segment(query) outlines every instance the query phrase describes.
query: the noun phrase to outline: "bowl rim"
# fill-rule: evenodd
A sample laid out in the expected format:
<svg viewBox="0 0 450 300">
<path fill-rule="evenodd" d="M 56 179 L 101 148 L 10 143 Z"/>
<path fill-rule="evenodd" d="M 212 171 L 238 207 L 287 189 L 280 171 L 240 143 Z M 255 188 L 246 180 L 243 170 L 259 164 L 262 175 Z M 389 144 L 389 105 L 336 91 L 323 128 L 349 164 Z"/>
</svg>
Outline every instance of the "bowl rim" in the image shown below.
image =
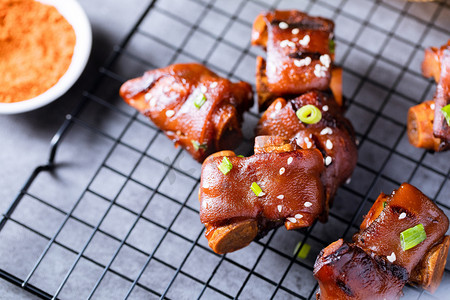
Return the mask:
<svg viewBox="0 0 450 300">
<path fill-rule="evenodd" d="M 67 70 L 54 86 L 38 96 L 23 101 L 8 103 L 0 103 L 0 114 L 15 114 L 30 111 L 46 105 L 54 101 L 59 98 L 69 90 L 76 82 L 84 70 L 89 58 L 92 46 L 92 29 L 88 18 L 85 12 L 79 3 L 75 0 L 36 0 L 39 2 L 49 5 L 54 6 L 63 17 L 67 20 L 74 30 L 76 39 L 72 60 Z"/>
</svg>

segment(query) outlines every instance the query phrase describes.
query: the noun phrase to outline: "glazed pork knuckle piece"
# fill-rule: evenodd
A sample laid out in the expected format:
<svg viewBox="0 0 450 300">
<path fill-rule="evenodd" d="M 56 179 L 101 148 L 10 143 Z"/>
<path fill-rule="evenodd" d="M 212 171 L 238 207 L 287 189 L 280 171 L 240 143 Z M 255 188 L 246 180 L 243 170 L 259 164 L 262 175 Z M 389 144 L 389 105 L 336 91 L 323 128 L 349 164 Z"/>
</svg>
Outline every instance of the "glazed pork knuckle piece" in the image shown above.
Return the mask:
<svg viewBox="0 0 450 300">
<path fill-rule="evenodd" d="M 426 101 L 410 108 L 408 114 L 408 120 L 407 124 L 409 141 L 414 146 L 438 152 L 445 151 L 450 149 L 450 40 L 440 48 L 430 47 L 425 50 L 425 57 L 422 66 L 422 75 L 428 78 L 433 77 L 438 85 L 433 100 Z"/>
<path fill-rule="evenodd" d="M 318 149 L 322 154 L 324 158 L 325 170 L 322 176 L 323 182 L 326 187 L 326 200 L 325 211 L 327 211 L 339 186 L 343 184 L 347 179 L 351 177 L 353 171 L 356 166 L 358 155 L 354 131 L 350 121 L 343 116 L 342 109 L 336 102 L 330 93 L 318 91 L 312 91 L 290 100 L 279 98 L 274 101 L 262 116 L 257 126 L 256 131 L 256 135 L 275 135 L 295 140 L 298 145 L 304 149 Z M 310 104 L 320 111 L 321 117 L 317 123 L 309 124 L 301 121 L 297 115 L 298 110 Z"/>
<path fill-rule="evenodd" d="M 310 226 L 323 213 L 325 193 L 321 178 L 324 167 L 322 154 L 316 149 L 300 149 L 294 142 L 279 137 L 269 136 L 258 136 L 255 141 L 255 154 L 249 157 L 237 157 L 233 151 L 222 151 L 209 156 L 202 165 L 201 184 L 199 192 L 200 210 L 200 220 L 206 227 L 206 235 L 210 246 L 215 252 L 220 254 L 234 251 L 244 247 L 254 240 L 262 237 L 270 230 L 284 224 L 288 230 L 301 228 Z"/>
<path fill-rule="evenodd" d="M 402 289 L 406 283 L 417 285 L 431 292 L 436 290 L 442 278 L 446 262 L 450 241 L 450 237 L 445 235 L 449 225 L 448 217 L 435 204 L 416 188 L 405 183 L 390 195 L 381 194 L 375 202 L 360 226 L 360 232 L 353 236 L 353 243 L 347 243 L 341 239 L 331 244 L 321 251 L 315 263 L 314 270 L 314 275 L 318 281 L 320 290 L 317 295 L 317 299 L 397 299 L 402 295 Z"/>
<path fill-rule="evenodd" d="M 260 14 L 254 22 L 252 33 L 252 45 L 264 47 L 267 54 L 266 59 L 257 56 L 256 85 L 260 110 L 266 109 L 275 98 L 291 95 L 298 95 L 313 89 L 324 90 L 329 89 L 334 58 L 334 24 L 331 20 L 319 17 L 313 17 L 297 10 L 283 11 L 278 10 Z M 335 75 L 341 75 L 339 71 Z"/>
<path fill-rule="evenodd" d="M 242 137 L 241 126 L 243 115 L 253 104 L 253 95 L 251 85 L 245 82 L 232 83 L 228 80 L 217 75 L 202 65 L 193 63 L 189 64 L 176 64 L 160 69 L 148 71 L 141 77 L 129 80 L 123 84 L 120 90 L 120 94 L 127 103 L 149 118 L 158 127 L 178 146 L 182 147 L 190 153 L 194 159 L 201 162 L 209 155 L 219 150 L 234 149 L 239 143 Z"/>
</svg>

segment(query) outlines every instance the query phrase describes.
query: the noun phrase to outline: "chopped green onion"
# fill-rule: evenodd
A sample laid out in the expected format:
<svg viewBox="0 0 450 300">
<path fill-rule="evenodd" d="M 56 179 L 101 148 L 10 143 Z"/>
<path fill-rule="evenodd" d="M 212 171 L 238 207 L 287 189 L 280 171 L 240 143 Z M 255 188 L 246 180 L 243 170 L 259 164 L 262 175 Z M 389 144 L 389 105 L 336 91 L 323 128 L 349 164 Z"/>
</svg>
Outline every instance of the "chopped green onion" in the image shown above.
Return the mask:
<svg viewBox="0 0 450 300">
<path fill-rule="evenodd" d="M 330 39 L 329 42 L 329 48 L 330 54 L 334 54 L 335 52 L 335 41 L 332 39 Z"/>
<path fill-rule="evenodd" d="M 194 140 L 191 140 L 192 143 L 195 150 L 198 151 L 200 149 L 207 149 L 207 145 L 206 143 L 202 144 L 201 144 Z"/>
<path fill-rule="evenodd" d="M 229 159 L 226 157 L 224 157 L 221 163 L 218 167 L 221 172 L 225 175 L 229 173 L 231 170 L 233 166 Z"/>
<path fill-rule="evenodd" d="M 245 158 L 244 157 L 243 155 L 237 155 L 237 157 Z"/>
<path fill-rule="evenodd" d="M 385 200 L 383 203 L 383 208 L 385 208 L 387 204 L 387 202 Z"/>
<path fill-rule="evenodd" d="M 316 106 L 308 104 L 302 107 L 296 111 L 296 114 L 300 121 L 307 124 L 314 124 L 320 121 L 322 117 L 322 113 L 321 112 Z"/>
<path fill-rule="evenodd" d="M 304 243 L 300 251 L 299 250 L 302 244 L 302 242 L 299 242 L 296 246 L 296 247 L 293 254 L 296 255 L 297 252 L 297 258 L 303 259 L 307 258 L 309 252 L 311 248 L 310 244 Z"/>
<path fill-rule="evenodd" d="M 402 232 L 401 231 L 400 238 L 401 246 L 404 251 L 405 251 L 412 248 L 416 246 L 426 239 L 426 233 L 422 224 L 417 225 Z"/>
<path fill-rule="evenodd" d="M 449 104 L 445 106 L 441 109 L 441 110 L 447 122 L 448 126 L 450 126 L 450 104 Z"/>
<path fill-rule="evenodd" d="M 194 104 L 197 109 L 200 109 L 206 101 L 207 100 L 205 95 L 203 93 L 199 93 L 201 94 L 198 94 L 194 100 Z"/>
<path fill-rule="evenodd" d="M 264 193 L 260 187 L 256 182 L 253 182 L 251 186 L 251 190 L 255 193 L 256 196 L 263 196 L 264 194 Z"/>
</svg>

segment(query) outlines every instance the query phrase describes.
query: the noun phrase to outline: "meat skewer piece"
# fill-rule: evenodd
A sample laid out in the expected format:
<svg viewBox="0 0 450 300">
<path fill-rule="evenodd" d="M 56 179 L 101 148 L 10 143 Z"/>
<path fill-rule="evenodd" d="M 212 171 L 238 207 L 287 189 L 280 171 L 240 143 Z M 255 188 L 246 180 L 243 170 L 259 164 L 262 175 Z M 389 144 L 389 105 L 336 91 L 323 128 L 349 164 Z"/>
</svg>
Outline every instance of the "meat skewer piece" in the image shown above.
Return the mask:
<svg viewBox="0 0 450 300">
<path fill-rule="evenodd" d="M 319 17 L 313 17 L 297 10 L 283 11 L 276 10 L 259 15 L 254 22 L 252 33 L 252 44 L 263 47 L 267 53 L 267 58 L 257 57 L 256 85 L 260 110 L 266 109 L 276 97 L 286 97 L 290 95 L 298 95 L 313 89 L 328 90 L 330 85 L 332 67 L 334 59 L 334 42 L 333 38 L 334 24 L 331 20 Z"/>
<path fill-rule="evenodd" d="M 440 138 L 436 138 L 433 133 L 433 124 L 435 112 L 435 104 L 434 100 L 429 100 L 414 106 L 409 109 L 408 114 L 408 120 L 407 124 L 408 130 L 408 137 L 411 144 L 416 147 L 428 149 L 434 151 L 439 151 L 442 142 Z"/>
<path fill-rule="evenodd" d="M 425 50 L 425 57 L 422 66 L 422 74 L 426 77 L 433 77 L 437 84 L 436 92 L 432 101 L 427 101 L 421 104 L 411 107 L 408 113 L 408 136 L 411 144 L 415 146 L 435 151 L 444 151 L 450 149 L 450 40 L 440 48 L 430 47 Z"/>
<path fill-rule="evenodd" d="M 346 243 L 341 239 L 331 244 L 321 251 L 314 266 L 314 275 L 319 282 L 320 291 L 316 299 L 398 299 L 401 295 L 402 288 L 407 282 L 422 286 L 431 292 L 435 291 L 441 281 L 447 257 L 450 241 L 450 237 L 445 235 L 449 225 L 448 219 L 442 210 L 416 188 L 404 182 L 398 190 L 389 195 L 381 194 L 375 202 L 360 226 L 360 232 L 353 236 L 353 243 Z"/>
<path fill-rule="evenodd" d="M 280 136 L 290 139 L 295 139 L 297 144 L 304 149 L 319 149 L 324 156 L 325 170 L 322 177 L 326 190 L 326 203 L 324 213 L 324 217 L 326 220 L 327 211 L 338 188 L 341 185 L 350 177 L 356 165 L 357 159 L 357 148 L 355 142 L 355 137 L 352 125 L 342 114 L 342 108 L 338 106 L 332 95 L 328 93 L 317 91 L 311 91 L 288 101 L 282 98 L 278 98 L 273 102 L 262 116 L 257 126 L 256 135 L 271 135 Z M 317 123 L 309 124 L 302 122 L 296 114 L 298 110 L 307 105 L 312 105 L 320 111 L 322 117 Z"/>
<path fill-rule="evenodd" d="M 176 64 L 160 69 L 150 70 L 141 77 L 129 80 L 123 84 L 120 90 L 120 94 L 127 103 L 151 119 L 176 145 L 182 147 L 190 153 L 194 159 L 201 162 L 209 155 L 219 150 L 234 149 L 239 143 L 242 137 L 241 126 L 243 115 L 253 104 L 253 95 L 251 86 L 245 82 L 233 83 L 226 79 L 220 77 L 202 65 L 192 63 L 190 64 Z"/>
<path fill-rule="evenodd" d="M 212 249 L 217 253 L 225 253 L 234 251 L 246 246 L 255 239 L 261 238 L 270 230 L 284 224 L 288 230 L 301 228 L 310 226 L 323 211 L 324 203 L 324 190 L 321 179 L 321 175 L 324 169 L 323 158 L 320 152 L 316 149 L 301 150 L 294 142 L 278 137 L 258 136 L 255 141 L 255 155 L 248 157 L 238 157 L 231 151 L 222 151 L 209 156 L 202 165 L 201 184 L 199 192 L 200 210 L 200 220 L 206 227 L 206 236 Z"/>
</svg>

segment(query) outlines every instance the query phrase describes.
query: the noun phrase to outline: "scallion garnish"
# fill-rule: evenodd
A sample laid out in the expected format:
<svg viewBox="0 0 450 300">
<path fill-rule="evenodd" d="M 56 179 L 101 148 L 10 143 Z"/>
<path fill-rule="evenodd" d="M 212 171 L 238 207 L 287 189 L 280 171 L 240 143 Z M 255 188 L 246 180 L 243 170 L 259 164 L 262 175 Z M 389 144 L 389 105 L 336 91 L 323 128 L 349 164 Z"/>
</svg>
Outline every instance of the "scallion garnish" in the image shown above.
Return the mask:
<svg viewBox="0 0 450 300">
<path fill-rule="evenodd" d="M 244 157 L 243 155 L 237 155 L 237 157 L 245 158 Z"/>
<path fill-rule="evenodd" d="M 302 107 L 296 111 L 296 114 L 300 121 L 307 124 L 314 124 L 320 121 L 322 117 L 322 113 L 321 112 L 316 106 L 309 104 Z"/>
<path fill-rule="evenodd" d="M 383 208 L 385 208 L 387 204 L 387 202 L 385 200 L 383 203 Z"/>
<path fill-rule="evenodd" d="M 221 163 L 218 167 L 219 169 L 224 175 L 228 174 L 231 170 L 233 166 L 230 160 L 226 157 L 224 157 Z"/>
<path fill-rule="evenodd" d="M 207 149 L 207 144 L 201 144 L 194 140 L 191 140 L 192 143 L 195 150 L 198 151 L 200 149 Z"/>
<path fill-rule="evenodd" d="M 330 54 L 334 54 L 335 50 L 335 41 L 332 39 L 330 39 L 329 42 L 329 48 Z"/>
<path fill-rule="evenodd" d="M 416 246 L 426 239 L 426 233 L 422 224 L 417 225 L 402 232 L 401 231 L 400 238 L 401 246 L 404 251 L 405 251 L 412 248 Z"/>
<path fill-rule="evenodd" d="M 307 256 L 311 248 L 310 244 L 304 243 L 300 251 L 299 250 L 302 244 L 302 242 L 299 242 L 296 246 L 293 254 L 296 255 L 297 253 L 297 258 L 303 259 L 307 258 Z"/>
<path fill-rule="evenodd" d="M 194 100 L 194 104 L 197 109 L 200 109 L 206 101 L 207 100 L 205 95 L 203 93 L 199 93 L 201 94 L 198 94 Z"/>
<path fill-rule="evenodd" d="M 448 126 L 450 126 L 450 104 L 449 104 L 445 106 L 441 109 L 441 110 L 447 122 Z"/>
<path fill-rule="evenodd" d="M 253 182 L 251 186 L 251 190 L 254 192 L 256 196 L 261 196 L 265 194 L 263 192 L 259 185 L 255 182 Z"/>
</svg>

